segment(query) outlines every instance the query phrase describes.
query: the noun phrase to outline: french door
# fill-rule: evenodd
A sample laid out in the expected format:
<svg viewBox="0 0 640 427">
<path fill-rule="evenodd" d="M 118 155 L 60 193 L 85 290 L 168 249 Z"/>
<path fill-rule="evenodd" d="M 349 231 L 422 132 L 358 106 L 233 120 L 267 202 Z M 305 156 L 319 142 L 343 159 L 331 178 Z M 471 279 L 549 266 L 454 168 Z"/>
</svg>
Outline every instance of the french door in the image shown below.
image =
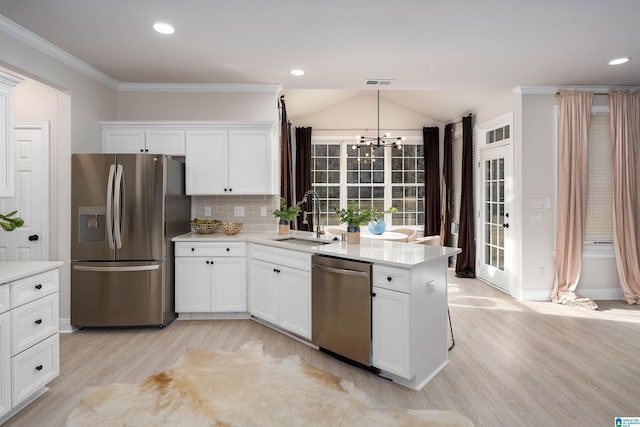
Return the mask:
<svg viewBox="0 0 640 427">
<path fill-rule="evenodd" d="M 510 274 L 513 256 L 512 231 L 512 187 L 511 144 L 507 144 L 497 147 L 487 147 L 480 149 L 479 158 L 479 213 L 478 260 L 478 277 L 508 292 L 510 291 Z"/>
</svg>

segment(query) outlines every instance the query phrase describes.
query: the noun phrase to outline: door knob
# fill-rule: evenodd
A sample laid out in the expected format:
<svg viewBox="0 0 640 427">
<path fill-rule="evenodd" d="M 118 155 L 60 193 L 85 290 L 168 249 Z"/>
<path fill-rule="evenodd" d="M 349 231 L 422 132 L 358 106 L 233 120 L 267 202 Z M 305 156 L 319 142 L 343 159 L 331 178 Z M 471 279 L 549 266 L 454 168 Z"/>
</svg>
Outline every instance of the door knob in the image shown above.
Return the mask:
<svg viewBox="0 0 640 427">
<path fill-rule="evenodd" d="M 509 223 L 504 223 L 503 226 L 503 228 L 509 228 Z"/>
<path fill-rule="evenodd" d="M 29 242 L 30 241 L 37 241 L 39 238 L 39 236 L 35 234 L 28 237 Z"/>
</svg>

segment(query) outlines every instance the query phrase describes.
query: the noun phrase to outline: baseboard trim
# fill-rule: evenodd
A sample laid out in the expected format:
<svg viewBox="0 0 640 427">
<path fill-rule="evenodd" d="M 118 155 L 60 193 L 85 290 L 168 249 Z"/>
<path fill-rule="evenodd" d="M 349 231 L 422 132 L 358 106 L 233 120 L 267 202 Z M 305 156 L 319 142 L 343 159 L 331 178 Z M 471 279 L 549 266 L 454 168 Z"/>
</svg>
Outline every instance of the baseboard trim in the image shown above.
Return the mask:
<svg viewBox="0 0 640 427">
<path fill-rule="evenodd" d="M 250 314 L 246 312 L 234 312 L 232 313 L 178 313 L 178 317 L 177 320 L 225 320 L 246 319 L 250 319 Z"/>
<path fill-rule="evenodd" d="M 78 330 L 78 328 L 71 325 L 70 320 L 69 318 L 60 318 L 59 321 L 59 332 L 62 333 L 72 333 Z"/>
</svg>

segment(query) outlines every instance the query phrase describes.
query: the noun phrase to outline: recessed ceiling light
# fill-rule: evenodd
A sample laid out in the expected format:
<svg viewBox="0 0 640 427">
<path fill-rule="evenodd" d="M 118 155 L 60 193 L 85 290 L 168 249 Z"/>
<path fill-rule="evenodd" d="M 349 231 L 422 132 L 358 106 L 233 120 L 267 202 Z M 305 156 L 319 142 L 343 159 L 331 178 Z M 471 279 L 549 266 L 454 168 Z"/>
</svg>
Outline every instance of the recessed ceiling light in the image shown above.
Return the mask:
<svg viewBox="0 0 640 427">
<path fill-rule="evenodd" d="M 154 30 L 162 34 L 166 34 L 167 35 L 172 34 L 176 31 L 175 30 L 173 26 L 167 23 L 161 22 L 155 22 L 153 26 Z"/>
<path fill-rule="evenodd" d="M 620 58 L 614 59 L 610 61 L 609 60 L 609 65 L 620 65 L 629 62 L 630 58 L 628 57 L 622 57 Z"/>
<path fill-rule="evenodd" d="M 303 76 L 305 74 L 303 70 L 301 69 L 293 69 L 288 73 L 293 76 Z"/>
</svg>

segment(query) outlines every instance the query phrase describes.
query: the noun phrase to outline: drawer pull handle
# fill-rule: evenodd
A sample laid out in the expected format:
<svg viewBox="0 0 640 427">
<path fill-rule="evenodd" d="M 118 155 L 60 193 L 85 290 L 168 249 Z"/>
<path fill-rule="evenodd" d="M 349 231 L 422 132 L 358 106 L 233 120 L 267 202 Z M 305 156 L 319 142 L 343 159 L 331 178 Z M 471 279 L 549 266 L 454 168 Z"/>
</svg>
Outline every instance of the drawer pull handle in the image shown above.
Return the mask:
<svg viewBox="0 0 640 427">
<path fill-rule="evenodd" d="M 210 264 L 210 262 L 208 261 L 206 261 L 206 264 Z"/>
<path fill-rule="evenodd" d="M 392 277 L 391 276 L 387 276 L 387 281 L 390 282 L 392 281 Z"/>
<path fill-rule="evenodd" d="M 39 365 L 35 367 L 36 372 L 37 371 L 41 371 L 43 369 L 43 365 Z"/>
<path fill-rule="evenodd" d="M 195 248 L 192 247 L 191 250 L 193 253 L 195 250 Z"/>
<path fill-rule="evenodd" d="M 230 248 L 226 248 L 226 251 L 229 252 L 230 252 Z"/>
<path fill-rule="evenodd" d="M 42 323 L 42 319 L 37 319 L 36 321 L 35 319 L 35 324 L 40 325 Z"/>
<path fill-rule="evenodd" d="M 39 290 L 42 289 L 42 284 L 37 284 L 36 286 L 35 284 L 35 289 Z"/>
</svg>

